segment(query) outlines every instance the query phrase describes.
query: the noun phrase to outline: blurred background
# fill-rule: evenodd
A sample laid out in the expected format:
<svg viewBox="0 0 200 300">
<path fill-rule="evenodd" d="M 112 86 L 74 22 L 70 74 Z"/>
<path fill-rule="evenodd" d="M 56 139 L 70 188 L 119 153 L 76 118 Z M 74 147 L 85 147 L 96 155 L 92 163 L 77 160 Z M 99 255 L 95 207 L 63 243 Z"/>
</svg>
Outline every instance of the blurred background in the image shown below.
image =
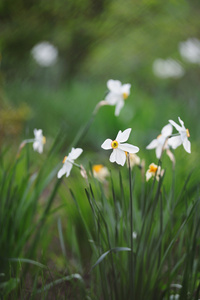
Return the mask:
<svg viewBox="0 0 200 300">
<path fill-rule="evenodd" d="M 133 128 L 133 137 L 139 147 L 144 147 L 154 138 L 158 135 L 162 127 L 167 124 L 170 118 L 178 123 L 178 115 L 183 119 L 191 134 L 191 140 L 194 144 L 193 150 L 198 149 L 200 124 L 199 120 L 200 72 L 200 0 L 170 0 L 166 1 L 150 0 L 67 0 L 28 0 L 0 0 L 0 53 L 1 57 L 0 76 L 0 118 L 1 142 L 9 139 L 13 142 L 26 136 L 32 137 L 33 128 L 42 128 L 45 135 L 54 138 L 63 125 L 68 139 L 66 143 L 70 144 L 78 130 L 89 118 L 96 104 L 105 97 L 107 90 L 106 84 L 108 79 L 117 79 L 125 83 L 131 83 L 131 94 L 118 118 L 114 117 L 114 107 L 102 107 L 95 121 L 85 142 L 86 147 L 98 150 L 103 140 L 108 137 L 114 137 L 119 129 Z"/>
</svg>

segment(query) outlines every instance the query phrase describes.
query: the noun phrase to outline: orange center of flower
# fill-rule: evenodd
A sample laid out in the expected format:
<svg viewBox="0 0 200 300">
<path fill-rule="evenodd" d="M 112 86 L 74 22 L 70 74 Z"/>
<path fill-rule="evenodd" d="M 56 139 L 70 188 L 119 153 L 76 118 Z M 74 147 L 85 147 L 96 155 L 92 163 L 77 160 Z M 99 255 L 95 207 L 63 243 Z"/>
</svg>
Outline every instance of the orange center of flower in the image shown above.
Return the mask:
<svg viewBox="0 0 200 300">
<path fill-rule="evenodd" d="M 190 134 L 188 129 L 186 129 L 187 138 L 188 137 L 190 137 Z"/>
<path fill-rule="evenodd" d="M 42 141 L 43 144 L 47 143 L 46 142 L 46 137 L 43 136 Z"/>
<path fill-rule="evenodd" d="M 63 160 L 63 164 L 64 164 L 67 158 L 67 156 L 65 156 Z"/>
<path fill-rule="evenodd" d="M 156 172 L 158 168 L 156 165 L 152 164 L 149 166 L 149 172 L 152 173 L 156 173 Z"/>
<path fill-rule="evenodd" d="M 124 92 L 122 95 L 123 95 L 123 99 L 126 100 L 128 98 L 128 94 Z"/>
<path fill-rule="evenodd" d="M 92 168 L 94 172 L 98 173 L 103 167 L 103 165 L 101 164 L 97 164 L 99 165 L 94 165 L 93 168 Z"/>
<path fill-rule="evenodd" d="M 160 133 L 157 137 L 157 139 L 161 137 L 162 135 Z"/>
<path fill-rule="evenodd" d="M 114 150 L 115 149 L 118 147 L 118 143 L 115 139 L 113 142 L 112 140 L 111 146 Z"/>
</svg>

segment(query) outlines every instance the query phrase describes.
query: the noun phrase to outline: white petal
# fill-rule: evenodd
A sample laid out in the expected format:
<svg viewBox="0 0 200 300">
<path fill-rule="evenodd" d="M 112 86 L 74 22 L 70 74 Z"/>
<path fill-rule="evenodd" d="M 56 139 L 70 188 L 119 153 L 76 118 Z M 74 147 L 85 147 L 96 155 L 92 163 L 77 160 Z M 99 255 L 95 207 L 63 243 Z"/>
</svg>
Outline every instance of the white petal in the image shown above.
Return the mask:
<svg viewBox="0 0 200 300">
<path fill-rule="evenodd" d="M 123 166 L 124 165 L 126 161 L 126 157 L 125 152 L 117 148 L 118 149 L 114 149 L 110 156 L 110 161 L 112 162 L 116 162 L 118 164 Z"/>
<path fill-rule="evenodd" d="M 162 145 L 158 145 L 158 147 L 156 149 L 156 156 L 159 160 L 161 157 L 162 153 L 162 149 L 163 149 Z"/>
<path fill-rule="evenodd" d="M 122 85 L 121 91 L 123 93 L 121 94 L 126 93 L 128 96 L 130 93 L 131 83 L 130 85 L 129 83 L 127 84 Z"/>
<path fill-rule="evenodd" d="M 106 96 L 105 98 L 106 102 L 110 105 L 117 105 L 115 104 L 119 102 L 118 101 L 122 100 L 122 96 L 119 94 L 117 94 L 113 92 L 109 92 Z"/>
<path fill-rule="evenodd" d="M 173 120 L 169 120 L 169 124 L 170 123 L 178 130 L 176 131 L 181 131 L 182 129 L 182 127 L 180 126 L 175 122 Z"/>
<path fill-rule="evenodd" d="M 150 170 L 147 170 L 146 175 L 146 181 L 147 181 L 154 175 L 150 172 L 148 171 Z"/>
<path fill-rule="evenodd" d="M 40 142 L 36 140 L 33 144 L 33 148 L 35 152 L 36 151 L 40 153 L 40 155 L 43 151 L 43 144 Z"/>
<path fill-rule="evenodd" d="M 183 146 L 186 151 L 186 152 L 191 153 L 191 143 L 190 142 L 186 137 L 183 142 Z"/>
<path fill-rule="evenodd" d="M 112 140 L 110 139 L 106 139 L 101 146 L 102 148 L 106 150 L 111 149 L 112 149 L 111 142 L 112 144 Z"/>
<path fill-rule="evenodd" d="M 122 99 L 116 103 L 115 114 L 115 116 L 118 116 L 121 110 L 124 105 L 124 100 Z"/>
<path fill-rule="evenodd" d="M 111 161 L 109 162 L 113 162 L 112 163 L 116 161 L 117 150 L 115 149 L 114 148 L 111 154 L 109 160 Z"/>
<path fill-rule="evenodd" d="M 71 170 L 73 166 L 73 164 L 67 161 L 68 162 L 65 162 L 66 178 L 67 177 L 70 175 Z"/>
<path fill-rule="evenodd" d="M 38 129 L 34 129 L 34 134 L 37 139 L 38 137 L 42 136 L 42 130 L 40 129 L 36 130 Z"/>
<path fill-rule="evenodd" d="M 158 141 L 159 140 L 156 139 L 152 140 L 152 142 L 145 148 L 148 149 L 153 149 L 157 147 L 158 145 Z"/>
<path fill-rule="evenodd" d="M 108 89 L 113 92 L 116 93 L 121 93 L 121 82 L 118 80 L 114 80 L 110 79 L 112 80 L 108 80 L 107 85 Z"/>
<path fill-rule="evenodd" d="M 178 119 L 183 129 L 185 129 L 184 123 L 179 116 Z"/>
<path fill-rule="evenodd" d="M 122 144 L 119 144 L 118 148 L 123 151 L 130 152 L 128 153 L 133 153 L 133 154 L 138 152 L 139 150 L 140 149 L 136 146 L 126 143 Z"/>
<path fill-rule="evenodd" d="M 115 149 L 117 150 L 116 153 L 116 163 L 120 165 L 124 166 L 124 165 L 126 161 L 126 156 L 125 152 L 119 149 L 119 148 Z"/>
<path fill-rule="evenodd" d="M 66 169 L 64 165 L 63 166 L 59 171 L 57 175 L 58 178 L 60 178 L 66 173 Z"/>
<path fill-rule="evenodd" d="M 119 143 L 127 141 L 129 137 L 130 133 L 132 129 L 130 128 L 127 129 L 122 132 L 121 130 L 120 130 L 117 135 L 116 139 Z"/>
<path fill-rule="evenodd" d="M 165 137 L 170 136 L 172 134 L 173 128 L 171 124 L 168 124 L 162 128 L 161 134 Z"/>
<path fill-rule="evenodd" d="M 182 144 L 182 141 L 181 136 L 176 136 L 169 138 L 168 143 L 168 145 L 172 147 L 174 149 L 175 149 Z"/>
<path fill-rule="evenodd" d="M 81 154 L 83 151 L 83 149 L 79 148 L 72 148 L 72 149 L 68 156 L 69 159 L 74 160 L 78 158 Z"/>
</svg>

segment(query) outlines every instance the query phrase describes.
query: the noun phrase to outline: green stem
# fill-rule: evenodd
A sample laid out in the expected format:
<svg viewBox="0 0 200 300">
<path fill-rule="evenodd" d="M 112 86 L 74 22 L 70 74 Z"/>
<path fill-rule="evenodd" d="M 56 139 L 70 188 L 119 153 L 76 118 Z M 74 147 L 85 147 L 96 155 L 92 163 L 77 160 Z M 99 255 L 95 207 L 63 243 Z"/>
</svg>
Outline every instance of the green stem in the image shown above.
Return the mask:
<svg viewBox="0 0 200 300">
<path fill-rule="evenodd" d="M 81 127 L 79 131 L 75 137 L 73 141 L 70 146 L 70 148 L 75 147 L 76 147 L 79 142 L 87 133 L 90 127 L 93 122 L 96 115 L 99 109 L 102 105 L 106 105 L 104 103 L 104 101 L 102 101 L 98 103 L 95 108 L 93 112 L 92 113 L 91 117 L 88 122 L 87 122 L 83 128 Z"/>
<path fill-rule="evenodd" d="M 131 250 L 130 263 L 130 299 L 133 299 L 133 287 L 134 283 L 133 270 L 133 235 L 133 208 L 132 191 L 132 180 L 131 175 L 130 158 L 129 153 L 127 154 L 128 160 L 129 177 L 129 181 L 130 199 L 130 246 Z"/>
</svg>

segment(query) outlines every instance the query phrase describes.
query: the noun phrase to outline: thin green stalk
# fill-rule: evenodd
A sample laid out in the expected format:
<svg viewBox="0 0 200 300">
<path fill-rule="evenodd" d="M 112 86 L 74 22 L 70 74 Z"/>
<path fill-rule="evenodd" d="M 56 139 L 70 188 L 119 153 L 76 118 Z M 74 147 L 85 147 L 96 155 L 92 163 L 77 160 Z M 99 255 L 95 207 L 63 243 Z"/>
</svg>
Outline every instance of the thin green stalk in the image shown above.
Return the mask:
<svg viewBox="0 0 200 300">
<path fill-rule="evenodd" d="M 117 245 L 118 241 L 118 217 L 117 204 L 115 192 L 114 187 L 112 176 L 111 175 L 111 179 L 112 193 L 114 205 L 115 219 L 115 242 Z"/>
<path fill-rule="evenodd" d="M 163 231 L 163 208 L 162 199 L 162 195 L 160 192 L 160 234 L 159 234 L 161 238 Z M 159 267 L 161 259 L 162 249 L 162 238 L 160 244 L 159 248 L 158 263 L 158 267 Z"/>
<path fill-rule="evenodd" d="M 131 174 L 130 159 L 129 153 L 127 154 L 128 160 L 129 177 L 129 181 L 130 199 L 130 246 L 131 250 L 130 257 L 130 299 L 133 299 L 133 288 L 134 284 L 133 267 L 133 207 L 132 190 L 132 178 Z"/>
<path fill-rule="evenodd" d="M 78 132 L 73 141 L 71 144 L 70 148 L 75 147 L 76 147 L 80 140 L 83 139 L 83 138 L 87 133 L 90 127 L 93 122 L 96 115 L 101 105 L 100 106 L 100 101 L 96 106 L 89 120 L 85 125 L 86 126 L 81 126 L 81 127 Z"/>
<path fill-rule="evenodd" d="M 108 226 L 104 217 L 96 202 L 92 191 L 91 186 L 90 187 L 90 192 L 92 196 L 93 201 L 98 212 L 98 213 L 101 217 L 105 227 L 108 242 L 109 250 L 111 250 L 112 249 L 111 244 L 110 237 L 109 233 Z M 118 298 L 117 280 L 114 264 L 113 255 L 112 250 L 110 254 L 111 259 L 111 263 L 114 283 L 115 299 L 117 300 Z M 88 199 L 90 201 L 91 201 L 89 193 L 87 193 Z M 112 293 L 112 288 L 111 291 Z"/>
</svg>

